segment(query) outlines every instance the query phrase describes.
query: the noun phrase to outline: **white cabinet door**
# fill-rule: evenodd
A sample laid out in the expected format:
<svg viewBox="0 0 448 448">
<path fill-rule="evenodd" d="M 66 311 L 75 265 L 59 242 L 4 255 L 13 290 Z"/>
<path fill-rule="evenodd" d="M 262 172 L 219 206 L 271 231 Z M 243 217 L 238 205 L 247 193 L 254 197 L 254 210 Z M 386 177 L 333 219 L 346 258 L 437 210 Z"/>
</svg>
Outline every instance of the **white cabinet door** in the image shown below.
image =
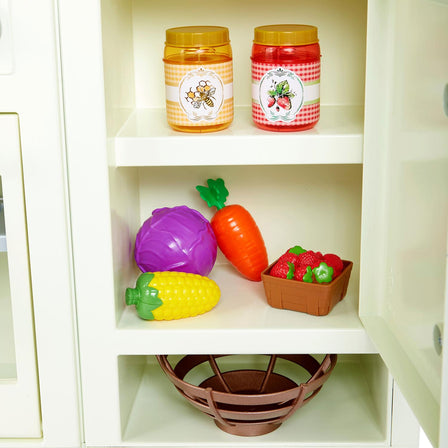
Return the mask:
<svg viewBox="0 0 448 448">
<path fill-rule="evenodd" d="M 447 315 L 446 302 L 448 206 L 448 119 L 447 115 L 448 69 L 448 6 L 447 2 L 428 0 L 369 1 L 369 19 L 367 48 L 364 173 L 360 305 L 360 316 L 368 332 L 428 436 L 435 447 L 448 447 L 448 363 L 447 336 L 439 338 Z"/>
<path fill-rule="evenodd" d="M 34 329 L 28 256 L 27 233 L 26 229 L 18 117 L 13 114 L 0 114 L 0 177 L 2 196 L 2 204 L 0 246 L 0 437 L 15 438 L 41 437 L 41 424 L 34 337 Z"/>
</svg>

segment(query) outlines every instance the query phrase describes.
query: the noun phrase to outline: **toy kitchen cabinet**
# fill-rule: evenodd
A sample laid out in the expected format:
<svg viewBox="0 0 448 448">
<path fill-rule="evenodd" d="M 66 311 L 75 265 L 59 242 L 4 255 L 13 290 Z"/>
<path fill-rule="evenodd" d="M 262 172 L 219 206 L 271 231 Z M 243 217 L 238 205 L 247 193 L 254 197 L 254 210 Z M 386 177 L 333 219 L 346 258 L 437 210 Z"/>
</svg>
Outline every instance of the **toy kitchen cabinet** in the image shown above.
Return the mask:
<svg viewBox="0 0 448 448">
<path fill-rule="evenodd" d="M 2 110 L 18 113 L 22 138 L 22 161 L 35 325 L 35 352 L 38 368 L 40 407 L 44 436 L 58 438 L 63 430 L 52 426 L 57 413 L 55 396 L 60 392 L 61 420 L 74 435 L 76 406 L 79 399 L 82 422 L 79 438 L 88 447 L 302 447 L 317 446 L 360 447 L 417 446 L 419 423 L 435 447 L 448 448 L 448 376 L 447 337 L 442 328 L 448 314 L 446 303 L 448 196 L 448 27 L 448 3 L 440 0 L 298 0 L 282 2 L 255 0 L 195 4 L 181 0 L 67 0 L 38 2 L 50 11 L 35 11 L 35 16 L 55 19 L 38 27 L 43 34 L 54 28 L 54 42 L 46 43 L 58 65 L 54 70 L 60 78 L 49 79 L 45 63 L 33 72 L 42 86 L 27 85 L 21 97 L 34 93 L 33 116 L 19 105 Z M 326 316 L 319 317 L 268 307 L 262 285 L 242 279 L 221 257 L 210 275 L 221 287 L 222 297 L 215 310 L 196 318 L 165 322 L 145 322 L 123 301 L 126 288 L 135 284 L 138 273 L 133 257 L 133 242 L 140 226 L 155 208 L 186 204 L 210 218 L 211 214 L 194 187 L 221 176 L 231 192 L 227 203 L 245 204 L 263 233 L 270 262 L 293 244 L 337 254 L 354 263 L 347 296 Z M 337 366 L 318 396 L 271 434 L 250 438 L 230 436 L 183 400 L 159 368 L 154 355 L 217 354 L 340 354 Z M 318 26 L 322 54 L 321 119 L 314 129 L 300 133 L 274 133 L 254 128 L 251 118 L 250 54 L 254 27 L 273 23 L 306 23 Z M 162 54 L 166 28 L 200 24 L 228 26 L 233 49 L 235 118 L 228 130 L 207 134 L 182 134 L 171 130 L 166 123 Z M 49 83 L 59 87 L 57 99 L 47 88 Z M 60 116 L 63 124 L 50 131 Z"/>
<path fill-rule="evenodd" d="M 212 4 L 194 4 L 180 0 L 161 2 L 142 0 L 106 1 L 60 1 L 59 6 L 64 100 L 85 432 L 86 446 L 309 446 L 333 444 L 340 446 L 382 446 L 411 444 L 412 426 L 399 411 L 392 376 L 435 446 L 448 447 L 448 422 L 447 367 L 432 334 L 443 329 L 447 248 L 448 118 L 444 110 L 444 90 L 448 80 L 448 4 L 439 1 L 361 0 L 303 0 L 283 2 L 230 0 Z M 194 188 L 209 178 L 223 177 L 230 191 L 228 203 L 241 203 L 251 211 L 263 234 L 271 261 L 293 244 L 339 254 L 355 263 L 347 297 L 328 315 L 320 318 L 268 307 L 261 284 L 244 280 L 221 259 L 210 274 L 223 291 L 219 305 L 211 312 L 197 318 L 168 322 L 149 322 L 138 319 L 134 308 L 124 305 L 125 288 L 134 285 L 138 274 L 132 254 L 136 231 L 155 208 L 185 204 L 212 217 Z M 339 365 L 319 396 L 272 433 L 258 438 L 239 438 L 217 430 L 213 422 L 183 401 L 156 364 L 154 354 L 211 354 L 302 353 L 340 353 Z M 315 129 L 301 133 L 273 133 L 256 129 L 251 122 L 250 55 L 254 26 L 285 22 L 317 25 L 322 53 L 321 119 Z M 233 49 L 235 118 L 229 130 L 206 134 L 184 134 L 170 130 L 166 122 L 162 55 L 166 28 L 196 24 L 228 25 Z"/>
</svg>

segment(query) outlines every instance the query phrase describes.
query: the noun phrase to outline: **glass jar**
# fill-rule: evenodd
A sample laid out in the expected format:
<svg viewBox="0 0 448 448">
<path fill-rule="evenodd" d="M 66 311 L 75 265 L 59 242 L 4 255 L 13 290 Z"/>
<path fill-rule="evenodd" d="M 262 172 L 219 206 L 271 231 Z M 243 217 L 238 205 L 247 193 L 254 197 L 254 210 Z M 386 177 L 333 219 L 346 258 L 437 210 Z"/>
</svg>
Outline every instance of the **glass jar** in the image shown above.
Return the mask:
<svg viewBox="0 0 448 448">
<path fill-rule="evenodd" d="M 284 24 L 286 25 L 268 25 L 255 28 L 251 59 L 252 63 L 252 114 L 254 122 L 260 128 L 273 131 L 293 131 L 310 129 L 318 122 L 320 115 L 320 51 L 317 28 L 309 25 Z"/>
<path fill-rule="evenodd" d="M 233 120 L 233 76 L 232 53 L 230 44 L 228 28 L 215 26 L 189 26 L 167 29 L 164 56 L 167 121 L 173 129 L 186 132 L 208 132 L 221 130 L 227 128 Z"/>
</svg>

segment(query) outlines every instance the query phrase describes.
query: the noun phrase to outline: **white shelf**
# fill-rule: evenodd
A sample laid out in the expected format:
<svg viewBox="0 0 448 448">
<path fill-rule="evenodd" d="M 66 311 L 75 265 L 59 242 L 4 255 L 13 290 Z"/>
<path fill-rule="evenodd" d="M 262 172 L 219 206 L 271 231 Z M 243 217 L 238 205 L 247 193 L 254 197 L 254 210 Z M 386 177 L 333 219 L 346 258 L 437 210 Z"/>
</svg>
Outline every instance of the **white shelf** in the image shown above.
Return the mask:
<svg viewBox="0 0 448 448">
<path fill-rule="evenodd" d="M 164 109 L 138 109 L 133 112 L 123 126 L 114 140 L 116 166 L 168 166 L 221 165 L 311 164 L 361 164 L 363 160 L 363 108 L 355 106 L 322 106 L 321 111 L 321 119 L 314 129 L 301 132 L 273 132 L 261 130 L 253 125 L 250 108 L 236 108 L 234 121 L 228 129 L 214 133 L 192 134 L 173 131 L 167 124 Z"/>
<path fill-rule="evenodd" d="M 242 446 L 246 447 L 299 446 L 329 445 L 358 446 L 386 446 L 385 412 L 384 405 L 377 406 L 361 363 L 354 361 L 345 362 L 340 357 L 335 369 L 317 396 L 297 411 L 275 431 L 266 435 L 254 437 L 240 437 L 227 434 L 216 427 L 212 419 L 196 409 L 181 396 L 164 374 L 156 362 L 147 365 L 129 416 L 123 439 L 125 446 L 161 446 L 172 447 L 176 446 L 205 447 Z M 292 380 L 298 378 L 291 375 Z M 381 393 L 387 395 L 383 389 Z"/>
<path fill-rule="evenodd" d="M 376 353 L 376 349 L 371 342 L 358 316 L 357 303 L 357 293 L 350 283 L 347 296 L 333 308 L 327 316 L 314 316 L 293 311 L 276 309 L 267 304 L 262 282 L 253 282 L 243 279 L 230 265 L 219 265 L 214 268 L 210 276 L 221 288 L 221 299 L 214 309 L 202 315 L 191 318 L 169 321 L 145 321 L 138 317 L 134 306 L 130 306 L 125 309 L 119 323 L 117 343 L 115 347 L 116 353 L 122 355 L 127 354 L 230 353 Z"/>
</svg>

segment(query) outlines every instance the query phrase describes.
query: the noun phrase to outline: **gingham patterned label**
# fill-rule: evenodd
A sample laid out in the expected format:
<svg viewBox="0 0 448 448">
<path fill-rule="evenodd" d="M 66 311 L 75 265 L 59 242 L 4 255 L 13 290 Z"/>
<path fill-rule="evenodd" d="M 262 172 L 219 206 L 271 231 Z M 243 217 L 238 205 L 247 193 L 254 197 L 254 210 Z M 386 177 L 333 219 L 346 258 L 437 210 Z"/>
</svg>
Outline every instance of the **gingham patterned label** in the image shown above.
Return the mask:
<svg viewBox="0 0 448 448">
<path fill-rule="evenodd" d="M 291 64 L 283 65 L 252 62 L 252 110 L 253 120 L 257 123 L 264 125 L 284 127 L 310 124 L 318 120 L 320 115 L 320 61 L 306 64 Z"/>
<path fill-rule="evenodd" d="M 168 123 L 179 126 L 203 126 L 227 123 L 233 120 L 233 84 L 232 61 L 228 62 L 196 66 L 165 63 L 166 106 Z"/>
</svg>

